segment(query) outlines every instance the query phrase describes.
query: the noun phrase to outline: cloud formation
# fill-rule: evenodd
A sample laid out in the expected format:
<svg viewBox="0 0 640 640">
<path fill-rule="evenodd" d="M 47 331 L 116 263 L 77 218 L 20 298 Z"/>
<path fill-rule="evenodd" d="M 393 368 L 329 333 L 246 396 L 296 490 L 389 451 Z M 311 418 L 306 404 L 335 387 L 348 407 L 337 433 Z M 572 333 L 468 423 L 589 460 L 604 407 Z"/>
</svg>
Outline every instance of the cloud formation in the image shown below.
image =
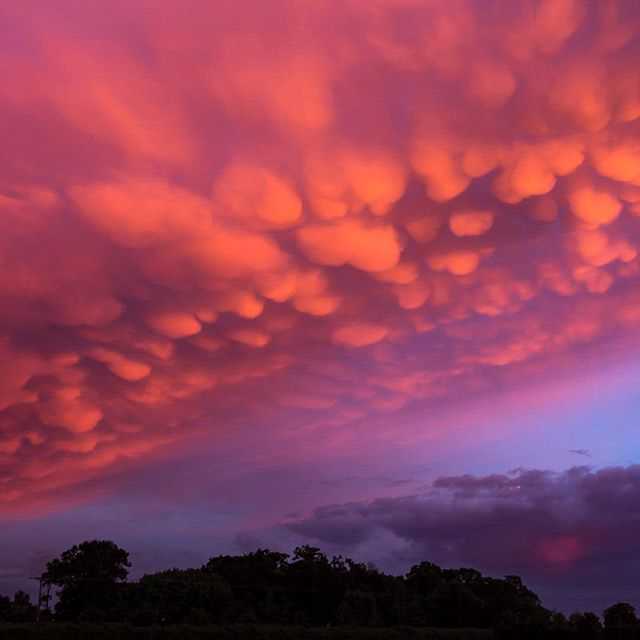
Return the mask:
<svg viewBox="0 0 640 640">
<path fill-rule="evenodd" d="M 309 430 L 335 430 L 372 415 L 454 400 L 516 383 L 592 347 L 595 354 L 612 339 L 632 341 L 639 320 L 640 128 L 640 13 L 628 2 L 587 3 L 576 0 L 528 0 L 517 5 L 461 0 L 452 3 L 352 0 L 337 5 L 286 2 L 190 3 L 188 10 L 169 2 L 117 2 L 108 14 L 77 0 L 66 0 L 55 8 L 29 3 L 2 8 L 0 118 L 4 151 L 0 191 L 0 513 L 39 503 L 54 505 L 61 494 L 122 463 L 150 457 L 157 448 L 186 441 L 205 420 L 214 443 L 229 425 L 252 425 L 267 418 L 289 430 L 287 409 Z"/>
<path fill-rule="evenodd" d="M 447 567 L 468 566 L 477 567 L 496 575 L 518 573 L 547 591 L 565 589 L 576 597 L 595 596 L 599 606 L 605 606 L 604 596 L 634 598 L 637 593 L 633 581 L 638 569 L 640 513 L 640 466 L 614 467 L 593 471 L 585 467 L 576 467 L 561 473 L 536 470 L 517 470 L 508 474 L 451 476 L 437 478 L 424 493 L 402 497 L 379 498 L 371 501 L 321 507 L 305 518 L 287 523 L 286 528 L 308 539 L 352 551 L 365 543 L 374 550 L 379 539 L 379 556 L 396 555 L 396 561 L 418 562 L 426 559 Z M 571 594 L 554 593 L 556 602 L 571 602 Z"/>
</svg>

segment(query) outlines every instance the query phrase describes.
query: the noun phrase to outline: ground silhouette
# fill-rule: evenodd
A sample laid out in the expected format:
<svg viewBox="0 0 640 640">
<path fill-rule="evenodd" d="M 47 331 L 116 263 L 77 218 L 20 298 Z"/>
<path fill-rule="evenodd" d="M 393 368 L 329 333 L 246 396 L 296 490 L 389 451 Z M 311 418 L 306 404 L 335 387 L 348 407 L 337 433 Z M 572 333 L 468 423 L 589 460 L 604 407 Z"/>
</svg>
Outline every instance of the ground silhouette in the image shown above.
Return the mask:
<svg viewBox="0 0 640 640">
<path fill-rule="evenodd" d="M 403 576 L 387 575 L 373 566 L 339 556 L 329 559 L 320 549 L 310 546 L 297 547 L 291 555 L 263 549 L 237 556 L 215 556 L 199 568 L 171 569 L 147 575 L 136 581 L 127 581 L 130 565 L 128 552 L 109 540 L 94 540 L 75 545 L 47 563 L 41 578 L 44 588 L 51 587 L 55 590 L 54 607 L 36 607 L 25 593 L 18 591 L 12 599 L 0 596 L 0 623 L 87 624 L 91 623 L 124 624 L 134 628 L 180 625 L 277 625 L 281 627 L 367 628 L 392 627 L 443 629 L 471 628 L 493 630 L 493 637 L 613 638 L 640 637 L 640 624 L 631 603 L 616 603 L 604 611 L 602 620 L 593 612 L 577 612 L 568 617 L 545 608 L 536 594 L 529 589 L 518 576 L 489 577 L 472 568 L 446 569 L 426 561 L 414 566 Z"/>
</svg>

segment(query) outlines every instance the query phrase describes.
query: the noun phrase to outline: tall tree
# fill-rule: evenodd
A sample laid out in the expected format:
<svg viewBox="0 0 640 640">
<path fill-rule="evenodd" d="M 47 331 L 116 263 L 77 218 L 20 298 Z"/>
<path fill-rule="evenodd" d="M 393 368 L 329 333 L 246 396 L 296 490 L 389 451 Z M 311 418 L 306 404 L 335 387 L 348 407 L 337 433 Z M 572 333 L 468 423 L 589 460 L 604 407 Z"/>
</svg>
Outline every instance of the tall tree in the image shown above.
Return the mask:
<svg viewBox="0 0 640 640">
<path fill-rule="evenodd" d="M 59 599 L 56 605 L 56 615 L 61 619 L 77 619 L 83 614 L 96 620 L 104 619 L 106 612 L 115 605 L 117 597 L 117 583 L 126 580 L 130 565 L 128 552 L 118 546 L 114 542 L 106 540 L 92 540 L 76 545 L 63 552 L 60 557 L 49 562 L 42 576 L 44 581 L 60 588 L 57 594 Z"/>
<path fill-rule="evenodd" d="M 619 602 L 606 609 L 603 613 L 604 625 L 606 629 L 626 627 L 634 626 L 639 623 L 636 616 L 635 609 L 632 605 L 626 602 Z"/>
<path fill-rule="evenodd" d="M 577 633 L 579 638 L 586 640 L 593 640 L 601 634 L 602 630 L 602 625 L 598 616 L 591 612 L 578 612 L 571 614 L 569 620 L 569 626 Z"/>
</svg>

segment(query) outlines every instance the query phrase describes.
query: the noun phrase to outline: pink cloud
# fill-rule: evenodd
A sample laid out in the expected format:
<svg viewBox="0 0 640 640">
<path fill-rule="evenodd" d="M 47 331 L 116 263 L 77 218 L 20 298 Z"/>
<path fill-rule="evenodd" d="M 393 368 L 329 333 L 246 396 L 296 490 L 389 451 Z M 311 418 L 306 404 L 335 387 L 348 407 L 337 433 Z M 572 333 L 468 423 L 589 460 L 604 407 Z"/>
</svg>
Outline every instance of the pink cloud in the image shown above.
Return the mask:
<svg viewBox="0 0 640 640">
<path fill-rule="evenodd" d="M 72 490 L 113 468 L 150 459 L 163 447 L 190 439 L 201 416 L 223 416 L 230 424 L 257 425 L 268 416 L 277 425 L 283 406 L 301 411 L 301 430 L 346 428 L 362 421 L 440 402 L 527 384 L 527 375 L 591 346 L 596 354 L 617 338 L 632 346 L 640 310 L 638 241 L 640 92 L 637 81 L 638 14 L 615 2 L 603 9 L 575 1 L 533 1 L 495 15 L 469 0 L 452 4 L 351 0 L 338 6 L 294 6 L 278 0 L 267 8 L 253 0 L 222 6 L 196 2 L 185 12 L 163 1 L 147 12 L 145 2 L 116 3 L 107 21 L 92 5 L 65 0 L 62 8 L 3 9 L 8 43 L 0 55 L 3 146 L 0 218 L 0 512 L 41 499 L 41 485 Z M 225 438 L 223 426 L 212 419 L 209 438 Z M 327 442 L 347 442 L 335 433 Z"/>
</svg>

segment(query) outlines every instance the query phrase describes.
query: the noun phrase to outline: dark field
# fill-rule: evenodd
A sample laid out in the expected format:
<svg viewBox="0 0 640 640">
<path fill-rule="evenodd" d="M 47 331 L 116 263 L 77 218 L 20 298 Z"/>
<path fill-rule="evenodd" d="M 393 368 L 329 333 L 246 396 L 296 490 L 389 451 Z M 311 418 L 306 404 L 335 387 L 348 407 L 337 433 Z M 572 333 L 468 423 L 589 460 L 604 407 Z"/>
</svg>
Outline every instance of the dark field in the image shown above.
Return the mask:
<svg viewBox="0 0 640 640">
<path fill-rule="evenodd" d="M 438 640 L 483 640 L 495 637 L 492 631 L 485 629 L 421 629 L 406 627 L 374 629 L 360 628 L 312 628 L 271 625 L 192 626 L 186 625 L 175 625 L 163 627 L 137 627 L 113 624 L 100 625 L 48 624 L 37 625 L 26 624 L 22 625 L 0 625 L 0 640 L 130 640 L 178 640 L 182 639 L 205 640 Z"/>
<path fill-rule="evenodd" d="M 486 629 L 449 629 L 404 627 L 382 628 L 362 628 L 354 627 L 322 628 L 270 625 L 238 625 L 216 626 L 171 625 L 162 627 L 137 627 L 129 625 L 105 624 L 99 625 L 50 623 L 44 624 L 0 625 L 0 640 L 494 640 L 526 640 L 530 639 L 583 640 L 577 632 L 566 631 L 562 632 L 516 629 L 497 631 Z M 603 640 L 640 640 L 640 630 L 636 629 L 605 630 L 599 637 Z"/>
<path fill-rule="evenodd" d="M 483 640 L 495 637 L 490 630 L 463 629 L 393 628 L 310 628 L 290 626 L 262 625 L 201 626 L 175 625 L 160 627 L 135 627 L 127 625 L 110 624 L 104 625 L 79 625 L 58 623 L 37 625 L 30 624 L 18 625 L 0 625 L 0 640 L 168 640 L 368 640 Z"/>
</svg>

